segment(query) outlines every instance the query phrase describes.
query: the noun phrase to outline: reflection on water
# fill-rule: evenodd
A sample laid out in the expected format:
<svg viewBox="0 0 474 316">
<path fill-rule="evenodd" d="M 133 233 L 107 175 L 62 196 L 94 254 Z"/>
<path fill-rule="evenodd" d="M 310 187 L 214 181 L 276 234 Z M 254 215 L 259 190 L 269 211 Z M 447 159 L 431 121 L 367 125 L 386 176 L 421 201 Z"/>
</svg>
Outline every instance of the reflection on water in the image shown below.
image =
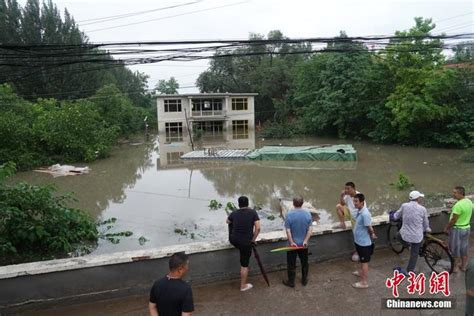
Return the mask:
<svg viewBox="0 0 474 316">
<path fill-rule="evenodd" d="M 463 163 L 459 159 L 463 151 L 392 146 L 383 146 L 362 142 L 352 142 L 358 154 L 358 161 L 350 163 L 338 162 L 266 162 L 226 161 L 184 162 L 179 159 L 180 155 L 192 149 L 189 142 L 165 144 L 156 140 L 148 143 L 131 143 L 118 146 L 110 158 L 89 164 L 92 173 L 84 175 L 54 178 L 47 174 L 31 172 L 20 173 L 11 180 L 16 181 L 24 180 L 36 184 L 54 183 L 61 193 L 74 192 L 79 201 L 72 206 L 88 210 L 96 218 L 117 217 L 115 231 L 130 230 L 135 234 L 117 245 L 101 242 L 95 253 L 100 253 L 154 247 L 192 241 L 225 238 L 227 233 L 225 222 L 226 214 L 224 210 L 210 211 L 208 207 L 210 199 L 215 199 L 225 205 L 229 201 L 235 202 L 239 195 L 248 195 L 253 205 L 260 206 L 263 231 L 281 229 L 282 223 L 278 215 L 278 197 L 288 198 L 297 194 L 302 195 L 321 212 L 321 222 L 337 221 L 333 210 L 345 181 L 354 181 L 360 191 L 366 194 L 369 206 L 373 213 L 377 214 L 396 207 L 406 200 L 407 192 L 398 192 L 390 183 L 395 181 L 399 171 L 403 171 L 419 190 L 430 195 L 449 192 L 454 185 L 474 186 L 474 164 Z M 195 149 L 214 147 L 239 149 L 260 147 L 269 144 L 296 145 L 309 145 L 331 143 L 348 143 L 334 139 L 304 138 L 287 140 L 255 141 L 254 135 L 249 135 L 249 139 L 231 139 L 226 136 L 224 141 L 203 141 L 195 143 Z M 138 244 L 140 235 L 150 240 L 143 247 Z M 266 218 L 272 214 L 278 217 L 274 221 Z M 430 205 L 437 205 L 440 201 L 433 201 Z"/>
</svg>

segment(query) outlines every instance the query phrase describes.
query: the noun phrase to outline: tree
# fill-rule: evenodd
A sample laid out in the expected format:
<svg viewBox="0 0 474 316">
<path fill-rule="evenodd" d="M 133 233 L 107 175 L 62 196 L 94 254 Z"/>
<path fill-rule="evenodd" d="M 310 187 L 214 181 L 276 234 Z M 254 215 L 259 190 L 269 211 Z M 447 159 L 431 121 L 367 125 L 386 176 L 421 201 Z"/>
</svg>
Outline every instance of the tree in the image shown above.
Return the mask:
<svg viewBox="0 0 474 316">
<path fill-rule="evenodd" d="M 155 91 L 161 94 L 178 94 L 179 84 L 174 77 L 170 77 L 170 79 L 168 80 L 159 80 L 157 84 L 156 83 Z"/>
<path fill-rule="evenodd" d="M 51 259 L 56 256 L 65 257 L 69 252 L 84 249 L 87 245 L 91 246 L 97 243 L 99 235 L 96 224 L 90 215 L 82 211 L 67 207 L 66 203 L 72 197 L 64 196 L 56 196 L 54 187 L 48 186 L 36 186 L 20 183 L 13 185 L 8 185 L 4 182 L 5 178 L 13 173 L 15 165 L 8 163 L 0 165 L 0 191 L 0 235 L 0 265 L 18 263 L 28 261 Z"/>
<path fill-rule="evenodd" d="M 451 61 L 455 63 L 460 62 L 471 62 L 471 64 L 474 60 L 474 41 L 467 41 L 457 44 L 453 49 L 455 53 L 455 54 Z"/>
<path fill-rule="evenodd" d="M 251 33 L 249 39 L 256 42 L 240 48 L 236 49 L 231 52 L 227 50 L 218 50 L 211 61 L 209 69 L 199 75 L 196 83 L 201 92 L 258 92 L 255 102 L 256 120 L 267 120 L 275 117 L 275 102 L 286 102 L 294 76 L 293 69 L 297 63 L 308 57 L 311 46 L 304 44 L 286 44 L 279 41 L 286 38 L 279 29 L 269 32 L 266 38 L 276 42 L 269 44 L 262 44 L 257 41 L 265 39 L 265 35 Z M 301 54 L 289 54 L 289 53 L 301 52 Z"/>
<path fill-rule="evenodd" d="M 38 98 L 54 97 L 61 100 L 84 98 L 94 95 L 98 89 L 107 84 L 113 83 L 133 101 L 135 105 L 143 107 L 150 107 L 151 103 L 150 97 L 146 92 L 146 84 L 147 76 L 138 72 L 132 72 L 121 62 L 114 60 L 107 52 L 84 45 L 88 43 L 88 37 L 80 31 L 73 18 L 66 9 L 62 18 L 56 5 L 50 0 L 44 1 L 41 6 L 39 0 L 28 0 L 22 9 L 15 0 L 0 0 L 0 43 L 22 45 L 59 45 L 54 47 L 47 47 L 41 46 L 33 50 L 26 49 L 18 50 L 0 49 L 0 83 L 8 83 L 13 86 L 19 95 L 30 101 L 34 101 Z"/>
<path fill-rule="evenodd" d="M 400 37 L 391 41 L 385 57 L 385 61 L 389 69 L 393 74 L 395 85 L 394 89 L 387 99 L 385 106 L 387 110 L 384 116 L 377 117 L 375 132 L 371 133 L 375 139 L 406 144 L 440 145 L 447 146 L 459 145 L 459 137 L 446 130 L 446 127 L 456 114 L 455 98 L 448 91 L 438 91 L 433 87 L 454 90 L 450 83 L 453 79 L 450 71 L 443 69 L 444 59 L 442 52 L 442 42 L 438 39 L 428 40 L 422 37 L 428 36 L 435 26 L 430 19 L 415 18 L 415 26 L 407 31 L 397 31 L 396 36 Z M 380 128 L 386 131 L 383 133 L 378 133 Z"/>
<path fill-rule="evenodd" d="M 366 119 L 371 107 L 370 101 L 374 79 L 370 77 L 374 67 L 374 59 L 366 48 L 361 44 L 348 41 L 345 33 L 341 32 L 335 43 L 330 43 L 324 51 L 314 55 L 311 59 L 300 64 L 297 71 L 294 89 L 294 103 L 303 122 L 306 131 L 316 134 L 332 134 L 341 137 L 351 137 L 362 136 L 370 127 L 370 123 Z"/>
</svg>

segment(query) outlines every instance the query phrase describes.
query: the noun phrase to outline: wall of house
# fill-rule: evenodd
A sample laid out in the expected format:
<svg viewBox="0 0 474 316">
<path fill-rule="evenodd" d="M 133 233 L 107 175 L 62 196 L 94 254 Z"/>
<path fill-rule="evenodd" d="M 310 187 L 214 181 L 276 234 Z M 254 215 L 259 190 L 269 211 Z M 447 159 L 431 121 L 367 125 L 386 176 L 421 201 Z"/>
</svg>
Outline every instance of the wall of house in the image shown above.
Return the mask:
<svg viewBox="0 0 474 316">
<path fill-rule="evenodd" d="M 248 140 L 255 139 L 255 119 L 254 110 L 255 112 L 254 97 L 252 96 L 234 96 L 226 97 L 226 102 L 227 114 L 228 118 L 225 124 L 226 128 L 229 132 L 227 136 L 227 140 L 232 142 L 233 148 L 248 148 L 244 146 L 250 141 Z M 232 133 L 232 120 L 244 120 L 248 121 L 248 134 L 249 134 L 247 139 L 234 139 Z M 232 98 L 241 98 L 243 97 L 247 98 L 248 102 L 248 106 L 247 110 L 232 110 Z M 255 147 L 255 143 L 253 141 L 253 148 Z"/>
<path fill-rule="evenodd" d="M 189 135 L 186 124 L 185 109 L 189 118 L 190 112 L 189 98 L 177 97 L 169 97 L 168 99 L 177 99 L 181 100 L 181 112 L 164 112 L 164 98 L 157 98 L 157 107 L 158 127 L 158 131 L 160 138 L 160 142 L 165 142 L 166 132 L 166 122 L 181 122 L 183 127 L 183 142 L 189 142 Z"/>
<path fill-rule="evenodd" d="M 0 314 L 24 306 L 32 310 L 38 305 L 49 305 L 68 304 L 136 294 L 147 294 L 154 280 L 167 274 L 169 257 L 173 252 L 185 251 L 190 257 L 190 269 L 188 280 L 194 285 L 239 277 L 239 254 L 225 239 L 208 242 L 200 242 L 170 246 L 155 249 L 132 251 L 100 255 L 22 264 L 0 267 Z M 332 229 L 331 225 L 316 225 L 309 244 L 311 262 L 318 262 L 342 256 L 349 257 L 353 249 L 352 230 Z M 270 253 L 271 249 L 286 245 L 286 237 L 283 230 L 261 234 L 258 243 L 258 250 L 263 264 L 267 271 L 280 270 L 286 268 L 286 255 L 282 253 Z M 388 215 L 373 217 L 373 225 L 377 235 L 376 248 L 387 247 Z M 445 209 L 430 210 L 430 225 L 434 231 L 440 231 L 449 220 Z M 253 275 L 259 272 L 253 257 L 251 263 Z"/>
<path fill-rule="evenodd" d="M 226 116 L 224 119 L 224 124 L 223 128 L 226 133 L 224 141 L 226 141 L 232 144 L 231 148 L 255 148 L 255 117 L 254 113 L 255 109 L 255 99 L 253 96 L 237 95 L 235 96 L 223 96 L 224 100 L 223 107 Z M 158 130 L 161 140 L 159 141 L 164 143 L 166 122 L 181 122 L 183 126 L 183 142 L 190 143 L 189 135 L 186 124 L 186 120 L 184 111 L 187 110 L 188 120 L 192 120 L 192 111 L 191 98 L 187 97 L 165 97 L 167 98 L 157 97 Z M 248 139 L 234 139 L 232 132 L 232 120 L 244 120 L 248 121 Z M 164 112 L 164 99 L 181 99 L 182 111 L 180 112 Z M 248 106 L 247 110 L 232 110 L 232 98 L 247 98 L 248 102 Z M 251 147 L 248 147 L 249 140 L 253 140 Z M 192 132 L 192 123 L 190 123 L 190 129 Z"/>
</svg>

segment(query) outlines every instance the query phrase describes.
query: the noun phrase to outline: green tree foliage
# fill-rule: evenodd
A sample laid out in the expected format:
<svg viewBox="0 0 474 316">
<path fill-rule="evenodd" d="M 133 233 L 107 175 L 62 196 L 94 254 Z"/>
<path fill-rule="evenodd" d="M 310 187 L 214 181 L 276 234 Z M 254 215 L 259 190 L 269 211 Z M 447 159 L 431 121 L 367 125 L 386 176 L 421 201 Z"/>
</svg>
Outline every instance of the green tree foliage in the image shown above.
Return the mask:
<svg viewBox="0 0 474 316">
<path fill-rule="evenodd" d="M 442 68 L 443 60 L 441 40 L 427 40 L 413 37 L 429 35 L 435 26 L 430 19 L 415 18 L 416 25 L 408 31 L 396 32 L 396 36 L 402 37 L 391 41 L 386 56 L 386 62 L 394 78 L 396 84 L 385 105 L 389 114 L 376 124 L 390 124 L 390 141 L 407 144 L 438 145 L 450 145 L 459 141 L 455 134 L 446 134 L 445 125 L 451 121 L 456 112 L 453 96 L 447 96 L 452 89 L 451 85 L 452 77 L 450 73 Z"/>
<path fill-rule="evenodd" d="M 256 118 L 266 120 L 262 135 L 266 137 L 282 137 L 301 133 L 313 135 L 334 135 L 344 138 L 368 138 L 378 142 L 428 146 L 453 147 L 474 146 L 474 110 L 472 106 L 474 93 L 474 68 L 472 64 L 472 42 L 459 44 L 452 59 L 447 59 L 443 52 L 443 42 L 438 39 L 427 39 L 435 27 L 431 19 L 415 18 L 415 25 L 407 31 L 398 31 L 385 49 L 378 52 L 371 47 L 351 40 L 343 32 L 321 52 L 311 53 L 311 47 L 306 45 L 291 45 L 278 42 L 266 45 L 256 42 L 251 45 L 231 51 L 218 51 L 209 68 L 198 77 L 197 84 L 202 92 L 257 92 L 256 107 Z M 282 39 L 286 38 L 278 31 L 269 32 L 268 39 Z M 303 52 L 297 55 L 277 55 L 276 53 L 293 52 Z M 251 35 L 251 39 L 257 40 L 265 38 L 260 35 Z"/>
<path fill-rule="evenodd" d="M 450 61 L 454 63 L 463 62 L 471 62 L 471 64 L 474 60 L 474 41 L 467 41 L 457 44 L 454 48 L 455 55 L 454 56 Z"/>
<path fill-rule="evenodd" d="M 59 101 L 55 99 L 41 99 L 34 103 L 26 101 L 15 94 L 9 85 L 0 85 L 0 163 L 14 161 L 20 170 L 28 169 L 42 164 L 87 161 L 91 161 L 100 158 L 106 157 L 119 135 L 126 135 L 139 131 L 144 125 L 143 119 L 149 115 L 149 110 L 133 106 L 131 101 L 113 85 L 107 85 L 90 98 L 73 101 Z"/>
<path fill-rule="evenodd" d="M 267 39 L 276 41 L 275 43 L 264 45 L 256 43 L 236 50 L 230 53 L 226 51 L 217 51 L 208 70 L 200 74 L 196 83 L 201 92 L 259 92 L 255 102 L 256 120 L 273 119 L 275 111 L 275 100 L 286 101 L 294 77 L 293 69 L 296 64 L 308 56 L 303 53 L 311 51 L 311 46 L 304 44 L 292 44 L 282 43 L 277 41 L 286 38 L 279 30 L 268 32 Z M 251 34 L 249 39 L 257 41 L 266 38 L 260 34 Z M 301 54 L 285 54 L 285 53 L 303 52 Z M 267 55 L 256 55 L 266 51 Z"/>
<path fill-rule="evenodd" d="M 24 45 L 27 49 L 0 49 L 0 83 L 8 83 L 15 87 L 16 92 L 22 97 L 33 102 L 38 98 L 49 98 L 53 97 L 62 100 L 68 100 L 88 97 L 93 95 L 103 86 L 107 84 L 115 84 L 121 92 L 127 94 L 135 106 L 151 107 L 151 99 L 146 92 L 146 84 L 147 76 L 138 72 L 133 72 L 128 69 L 120 62 L 113 59 L 107 52 L 82 45 L 88 43 L 88 38 L 78 27 L 69 12 L 65 10 L 62 17 L 55 4 L 50 0 L 45 1 L 41 4 L 39 0 L 28 0 L 23 8 L 14 0 L 0 0 L 0 44 Z M 40 54 L 27 50 L 29 45 L 53 45 L 48 47 L 42 46 Z M 74 45 L 68 47 L 63 45 Z"/>
<path fill-rule="evenodd" d="M 156 83 L 155 91 L 160 94 L 178 94 L 179 84 L 175 78 L 171 76 L 169 80 L 159 80 L 157 84 Z"/>
<path fill-rule="evenodd" d="M 65 256 L 69 253 L 83 248 L 87 244 L 92 245 L 96 243 L 98 239 L 97 227 L 93 219 L 87 214 L 79 210 L 67 207 L 66 203 L 69 198 L 68 196 L 56 196 L 54 188 L 47 186 L 34 186 L 22 183 L 11 186 L 7 185 L 0 179 L 0 259 L 0 264 L 20 263 L 26 261 L 48 259 Z M 0 174 L 11 173 L 12 165 L 0 165 Z"/>
<path fill-rule="evenodd" d="M 92 161 L 98 158 L 106 157 L 118 134 L 118 126 L 108 126 L 103 120 L 101 116 L 95 109 L 95 105 L 89 101 L 81 101 L 69 102 L 65 101 L 40 114 L 34 124 L 34 134 L 39 144 L 44 151 L 45 155 L 57 161 Z"/>
<path fill-rule="evenodd" d="M 294 96 L 295 102 L 300 110 L 300 115 L 303 119 L 305 130 L 310 133 L 321 134 L 333 134 L 342 137 L 355 137 L 370 129 L 366 118 L 370 110 L 370 105 L 366 102 L 374 97 L 372 89 L 374 84 L 371 72 L 374 71 L 374 58 L 363 45 L 347 41 L 347 35 L 342 31 L 338 42 L 328 45 L 325 52 L 313 56 L 310 60 L 299 65 L 297 72 Z"/>
<path fill-rule="evenodd" d="M 142 129 L 144 125 L 143 120 L 150 112 L 142 108 L 133 106 L 132 101 L 128 98 L 126 94 L 122 94 L 118 88 L 114 85 L 107 85 L 98 90 L 98 91 L 91 99 L 100 115 L 107 122 L 108 126 L 118 126 L 120 135 L 129 135 Z"/>
</svg>

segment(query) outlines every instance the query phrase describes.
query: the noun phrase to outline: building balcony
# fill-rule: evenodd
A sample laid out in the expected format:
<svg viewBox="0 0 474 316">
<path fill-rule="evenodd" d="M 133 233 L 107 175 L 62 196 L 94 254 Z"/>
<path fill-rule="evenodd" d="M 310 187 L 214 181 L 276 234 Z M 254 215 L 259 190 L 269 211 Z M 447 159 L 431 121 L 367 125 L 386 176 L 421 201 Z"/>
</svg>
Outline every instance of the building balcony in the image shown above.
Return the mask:
<svg viewBox="0 0 474 316">
<path fill-rule="evenodd" d="M 197 120 L 201 119 L 205 120 L 206 119 L 225 119 L 226 115 L 226 111 L 222 110 L 200 110 L 198 111 L 192 111 L 191 114 L 190 118 L 193 119 Z"/>
</svg>

